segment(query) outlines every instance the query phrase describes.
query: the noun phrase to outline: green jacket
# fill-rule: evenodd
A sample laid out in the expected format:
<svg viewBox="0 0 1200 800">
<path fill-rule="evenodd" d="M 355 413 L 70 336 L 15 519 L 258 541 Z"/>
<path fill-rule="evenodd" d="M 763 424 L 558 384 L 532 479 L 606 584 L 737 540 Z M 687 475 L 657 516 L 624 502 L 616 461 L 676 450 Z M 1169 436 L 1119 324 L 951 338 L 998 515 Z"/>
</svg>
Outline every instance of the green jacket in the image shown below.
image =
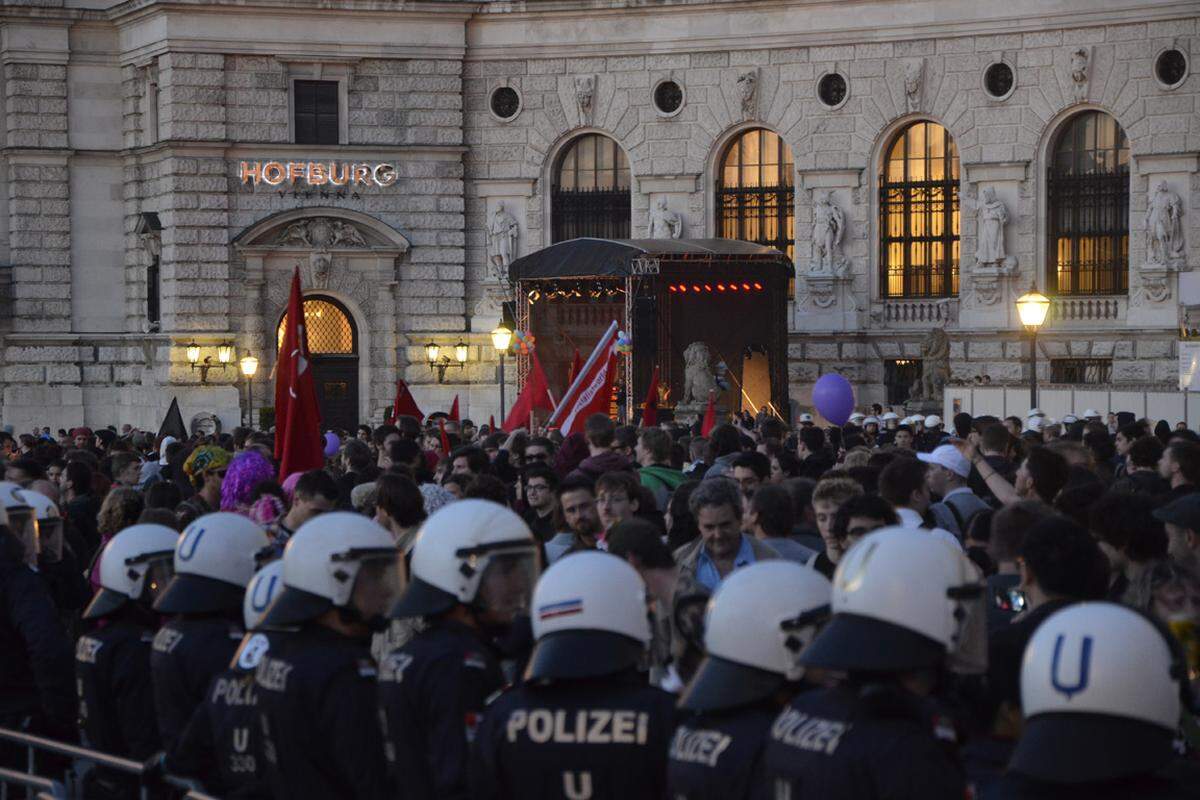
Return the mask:
<svg viewBox="0 0 1200 800">
<path fill-rule="evenodd" d="M 665 512 L 671 494 L 686 478 L 681 471 L 660 465 L 653 465 L 640 468 L 639 473 L 641 485 L 651 490 L 655 497 L 659 512 Z"/>
</svg>

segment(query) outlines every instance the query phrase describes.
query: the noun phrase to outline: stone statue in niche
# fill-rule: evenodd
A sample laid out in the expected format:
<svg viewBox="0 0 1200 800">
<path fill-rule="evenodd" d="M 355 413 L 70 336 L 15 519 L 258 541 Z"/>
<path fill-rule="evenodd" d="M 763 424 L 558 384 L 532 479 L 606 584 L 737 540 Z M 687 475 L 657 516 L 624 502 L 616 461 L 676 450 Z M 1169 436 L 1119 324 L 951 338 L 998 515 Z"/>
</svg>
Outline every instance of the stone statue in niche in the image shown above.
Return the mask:
<svg viewBox="0 0 1200 800">
<path fill-rule="evenodd" d="M 505 210 L 504 205 L 500 203 L 486 226 L 490 260 L 494 277 L 500 283 L 508 283 L 508 269 L 517 250 L 519 228 L 517 220 Z"/>
<path fill-rule="evenodd" d="M 949 361 L 949 339 L 943 327 L 936 327 L 929 332 L 921 343 L 922 374 L 920 379 L 913 385 L 911 394 L 912 400 L 940 400 L 942 390 L 950 376 Z"/>
<path fill-rule="evenodd" d="M 1089 49 L 1081 47 L 1072 52 L 1070 59 L 1070 75 L 1074 89 L 1075 102 L 1081 102 L 1086 99 L 1089 76 L 1089 68 L 1090 54 Z"/>
<path fill-rule="evenodd" d="M 924 59 L 913 59 L 906 62 L 904 66 L 904 85 L 907 110 L 911 112 L 920 109 L 924 68 Z"/>
<path fill-rule="evenodd" d="M 590 119 L 595 89 L 596 79 L 593 75 L 574 76 L 574 90 L 576 102 L 582 123 L 587 124 Z"/>
<path fill-rule="evenodd" d="M 679 239 L 682 234 L 682 219 L 679 214 L 670 210 L 667 206 L 667 201 L 665 197 L 660 197 L 655 200 L 650 212 L 649 237 L 653 239 Z"/>
<path fill-rule="evenodd" d="M 845 234 L 845 218 L 843 213 L 833 201 L 833 191 L 826 190 L 815 194 L 813 213 L 813 260 L 809 271 L 809 275 L 818 275 L 844 277 L 847 267 L 847 261 L 840 247 Z"/>
<path fill-rule="evenodd" d="M 976 210 L 978 225 L 977 231 L 976 260 L 979 266 L 1002 268 L 1006 259 L 1006 253 L 1004 240 L 1005 228 L 1009 219 L 1007 208 L 997 196 L 994 188 L 989 186 L 982 190 Z"/>
<path fill-rule="evenodd" d="M 757 70 L 740 73 L 736 81 L 736 87 L 743 117 L 749 118 L 755 116 L 755 106 L 758 77 Z"/>
<path fill-rule="evenodd" d="M 697 405 L 707 403 L 710 391 L 716 391 L 717 387 L 711 353 L 709 346 L 704 341 L 694 341 L 684 351 L 684 387 L 680 401 L 680 405 Z"/>
<path fill-rule="evenodd" d="M 1170 189 L 1166 181 L 1159 181 L 1148 197 L 1146 228 L 1148 235 L 1148 264 L 1175 267 L 1181 266 L 1186 262 L 1185 245 L 1182 221 L 1183 213 L 1183 205 L 1180 196 Z"/>
</svg>

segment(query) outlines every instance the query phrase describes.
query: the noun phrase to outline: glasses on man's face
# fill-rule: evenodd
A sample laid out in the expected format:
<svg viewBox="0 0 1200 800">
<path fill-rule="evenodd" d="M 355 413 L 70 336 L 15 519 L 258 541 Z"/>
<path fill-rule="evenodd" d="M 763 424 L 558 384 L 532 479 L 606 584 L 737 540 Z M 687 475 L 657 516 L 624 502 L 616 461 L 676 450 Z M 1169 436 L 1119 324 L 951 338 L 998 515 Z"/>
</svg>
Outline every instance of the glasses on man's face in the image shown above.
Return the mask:
<svg viewBox="0 0 1200 800">
<path fill-rule="evenodd" d="M 539 492 L 548 491 L 549 487 L 543 484 L 527 484 L 527 492 Z"/>
<path fill-rule="evenodd" d="M 525 461 L 547 461 L 548 455 L 540 452 L 530 453 L 527 452 L 525 455 Z"/>
</svg>

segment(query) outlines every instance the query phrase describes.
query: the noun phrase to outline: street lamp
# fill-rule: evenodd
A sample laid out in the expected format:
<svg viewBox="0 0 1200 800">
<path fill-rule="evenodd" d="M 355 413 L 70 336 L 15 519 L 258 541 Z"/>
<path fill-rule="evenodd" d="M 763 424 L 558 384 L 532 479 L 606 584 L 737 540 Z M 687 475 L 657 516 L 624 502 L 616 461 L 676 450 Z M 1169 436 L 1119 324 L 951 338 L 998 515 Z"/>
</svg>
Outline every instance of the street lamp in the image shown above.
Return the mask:
<svg viewBox="0 0 1200 800">
<path fill-rule="evenodd" d="M 502 425 L 506 413 L 504 356 L 510 344 L 513 332 L 501 322 L 491 333 L 492 343 L 499 356 L 500 409 L 500 418 Z"/>
<path fill-rule="evenodd" d="M 1029 292 L 1019 297 L 1016 301 L 1019 318 L 1026 329 L 1031 335 L 1031 408 L 1037 408 L 1037 377 L 1036 373 L 1037 365 L 1037 330 L 1044 323 L 1051 302 L 1049 298 L 1037 291 L 1036 283 L 1032 283 Z"/>
<path fill-rule="evenodd" d="M 247 393 L 248 407 L 248 424 L 250 428 L 254 428 L 253 417 L 253 397 L 252 390 L 253 378 L 257 371 L 258 367 L 258 358 L 248 354 L 240 360 L 240 366 L 242 374 L 247 378 L 248 389 Z"/>
</svg>

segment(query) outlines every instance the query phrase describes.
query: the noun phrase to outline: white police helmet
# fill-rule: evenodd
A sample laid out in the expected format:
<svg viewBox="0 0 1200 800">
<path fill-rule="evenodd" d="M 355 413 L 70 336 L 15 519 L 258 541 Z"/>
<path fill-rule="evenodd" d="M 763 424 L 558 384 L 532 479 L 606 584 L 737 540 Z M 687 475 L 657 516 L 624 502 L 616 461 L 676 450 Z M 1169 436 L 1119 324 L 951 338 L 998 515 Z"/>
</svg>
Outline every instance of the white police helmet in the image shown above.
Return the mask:
<svg viewBox="0 0 1200 800">
<path fill-rule="evenodd" d="M 928 429 L 932 429 L 942 425 L 944 423 L 939 415 L 929 415 L 923 418 L 923 426 Z"/>
<path fill-rule="evenodd" d="M 705 711 L 739 707 L 770 697 L 789 681 L 799 680 L 805 672 L 797 657 L 830 614 L 831 584 L 822 574 L 797 563 L 784 560 L 760 561 L 737 571 L 724 580 L 708 603 L 704 637 L 706 656 L 681 699 L 681 706 L 692 710 Z"/>
<path fill-rule="evenodd" d="M 874 425 L 878 427 L 880 421 L 874 416 L 865 417 L 862 424 L 864 428 L 869 425 Z"/>
<path fill-rule="evenodd" d="M 848 671 L 900 671 L 939 665 L 964 649 L 968 622 L 978 622 L 978 614 L 971 614 L 983 593 L 977 570 L 964 554 L 922 530 L 892 526 L 873 531 L 851 547 L 839 563 L 834 575 L 831 604 L 833 617 L 799 657 L 806 666 Z"/>
<path fill-rule="evenodd" d="M 880 416 L 880 420 L 884 422 L 894 421 L 899 419 L 899 415 L 892 411 L 887 411 Z"/>
<path fill-rule="evenodd" d="M 231 668 L 246 672 L 256 669 L 263 656 L 269 651 L 270 639 L 263 633 L 254 631 L 260 624 L 270 604 L 282 589 L 283 581 L 283 561 L 275 560 L 267 564 L 255 573 L 246 587 L 243 603 L 243 620 L 246 633 L 231 662 Z"/>
<path fill-rule="evenodd" d="M 98 618 L 114 612 L 130 601 L 153 600 L 166 584 L 171 574 L 173 553 L 179 534 L 171 528 L 156 524 L 136 524 L 117 533 L 106 545 L 100 557 L 99 579 L 101 587 L 83 612 L 83 619 Z"/>
<path fill-rule="evenodd" d="M 155 610 L 165 614 L 188 613 L 210 613 L 235 610 L 241 607 L 246 585 L 255 572 L 255 555 L 271 544 L 264 530 L 245 516 L 229 512 L 217 512 L 200 516 L 184 530 L 177 543 L 174 556 L 174 576 L 165 591 L 155 603 Z"/>
<path fill-rule="evenodd" d="M 37 523 L 37 535 L 39 540 L 53 535 L 62 529 L 62 517 L 58 506 L 53 500 L 42 493 L 27 489 L 21 489 L 16 492 L 29 506 Z"/>
<path fill-rule="evenodd" d="M 806 412 L 799 415 L 798 420 L 799 424 L 811 424 L 814 422 L 814 418 L 812 414 Z"/>
<path fill-rule="evenodd" d="M 349 512 L 330 512 L 306 521 L 287 542 L 283 558 L 283 586 L 260 621 L 260 627 L 288 627 L 310 620 L 333 608 L 350 609 L 356 580 L 367 562 L 383 567 L 377 575 L 371 570 L 371 578 L 389 586 L 398 584 L 397 569 L 398 551 L 390 532 L 367 517 Z"/>
<path fill-rule="evenodd" d="M 35 563 L 38 550 L 38 527 L 35 513 L 19 484 L 8 481 L 0 481 L 0 507 L 5 515 L 5 523 L 16 538 L 21 542 L 28 561 Z"/>
<path fill-rule="evenodd" d="M 1089 408 L 1084 411 L 1083 416 L 1086 420 L 1100 419 L 1101 413 L 1091 408 Z"/>
<path fill-rule="evenodd" d="M 449 611 L 456 604 L 479 605 L 487 601 L 481 597 L 481 589 L 494 577 L 518 568 L 526 577 L 526 595 L 522 598 L 508 598 L 527 609 L 529 596 L 537 576 L 537 547 L 528 526 L 519 516 L 504 506 L 481 499 L 466 499 L 443 507 L 426 519 L 421 526 L 411 551 L 410 581 L 403 595 L 392 610 L 391 617 L 402 618 L 433 615 Z"/>
<path fill-rule="evenodd" d="M 614 673 L 637 664 L 651 639 L 644 584 L 637 572 L 623 559 L 598 551 L 586 551 L 563 556 L 543 574 L 534 591 L 532 625 L 536 642 L 526 674 L 527 679 L 595 677 Z"/>
<path fill-rule="evenodd" d="M 1174 758 L 1172 743 L 1181 717 L 1183 688 L 1187 676 L 1186 659 L 1170 634 L 1142 614 L 1122 605 L 1105 602 L 1075 604 L 1052 614 L 1038 627 L 1026 647 L 1021 670 L 1021 697 L 1026 723 L 1009 768 L 1047 782 L 1070 783 L 1101 781 L 1157 770 Z"/>
</svg>

